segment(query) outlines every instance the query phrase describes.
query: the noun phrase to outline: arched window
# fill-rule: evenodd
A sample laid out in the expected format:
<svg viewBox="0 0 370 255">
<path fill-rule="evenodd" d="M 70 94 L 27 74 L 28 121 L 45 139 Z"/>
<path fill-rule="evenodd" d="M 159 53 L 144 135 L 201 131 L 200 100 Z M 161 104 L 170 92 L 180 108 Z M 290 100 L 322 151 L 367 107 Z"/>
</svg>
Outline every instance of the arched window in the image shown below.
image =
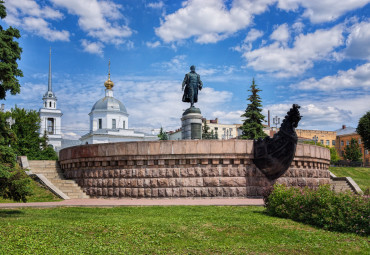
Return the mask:
<svg viewBox="0 0 370 255">
<path fill-rule="evenodd" d="M 47 107 L 47 102 L 45 102 L 45 107 Z"/>
<path fill-rule="evenodd" d="M 52 105 L 51 102 L 49 102 L 49 106 L 51 109 Z"/>
<path fill-rule="evenodd" d="M 56 103 L 54 101 L 54 108 L 56 108 Z"/>
</svg>

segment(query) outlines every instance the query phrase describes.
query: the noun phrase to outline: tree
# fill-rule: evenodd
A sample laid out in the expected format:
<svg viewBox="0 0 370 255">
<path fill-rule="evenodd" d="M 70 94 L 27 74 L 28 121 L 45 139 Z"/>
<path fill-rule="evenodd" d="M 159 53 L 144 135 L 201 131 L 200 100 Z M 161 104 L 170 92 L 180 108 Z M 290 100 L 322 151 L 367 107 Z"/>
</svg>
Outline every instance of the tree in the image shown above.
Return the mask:
<svg viewBox="0 0 370 255">
<path fill-rule="evenodd" d="M 368 150 L 370 150 L 370 111 L 367 112 L 367 113 L 360 118 L 356 131 L 361 137 L 364 144 L 364 147 Z"/>
<path fill-rule="evenodd" d="M 0 112 L 0 188 L 0 196 L 7 199 L 12 199 L 16 201 L 26 201 L 26 197 L 32 194 L 30 187 L 31 180 L 25 173 L 16 163 L 16 155 L 25 155 L 32 159 L 57 159 L 57 156 L 54 150 L 47 145 L 47 136 L 40 137 L 38 131 L 40 127 L 40 119 L 38 113 L 33 110 L 29 110 L 21 109 L 16 107 L 9 112 Z M 15 123 L 10 127 L 6 120 L 10 117 L 15 120 Z"/>
<path fill-rule="evenodd" d="M 352 138 L 350 142 L 350 145 L 347 145 L 345 148 L 344 154 L 344 158 L 353 162 L 356 162 L 361 160 L 362 154 L 359 147 L 358 143 L 356 139 Z"/>
<path fill-rule="evenodd" d="M 267 137 L 263 130 L 262 122 L 264 121 L 264 115 L 261 114 L 262 110 L 262 103 L 261 105 L 262 100 L 258 94 L 261 90 L 257 88 L 257 86 L 253 78 L 252 84 L 250 90 L 252 94 L 249 96 L 248 101 L 250 101 L 246 109 L 244 114 L 241 115 L 241 117 L 244 117 L 243 124 L 240 128 L 242 131 L 242 139 L 255 139 Z"/>
<path fill-rule="evenodd" d="M 164 131 L 162 127 L 160 129 L 160 133 L 158 134 L 159 140 L 168 140 L 168 136 L 166 132 Z"/>
<path fill-rule="evenodd" d="M 15 121 L 11 128 L 11 132 L 7 131 L 12 134 L 12 139 L 8 139 L 9 142 L 2 145 L 11 146 L 11 147 L 17 155 L 27 156 L 31 160 L 37 159 L 42 160 L 56 160 L 58 157 L 54 150 L 47 145 L 47 135 L 45 134 L 41 137 L 39 136 L 40 122 L 40 118 L 38 113 L 34 110 L 27 110 L 20 108 L 16 107 L 9 112 L 4 113 L 0 113 L 0 116 L 3 115 L 0 119 L 6 119 L 10 117 Z"/>
<path fill-rule="evenodd" d="M 18 67 L 17 60 L 20 60 L 22 51 L 22 48 L 20 48 L 18 43 L 14 39 L 19 39 L 20 35 L 19 30 L 12 27 L 7 28 L 9 29 L 4 30 L 0 24 L 0 99 L 6 99 L 6 92 L 9 91 L 13 95 L 14 95 L 20 92 L 20 85 L 18 79 L 15 77 L 23 77 L 23 73 Z M 0 16 L 3 20 L 6 16 L 6 9 L 4 5 L 4 1 L 0 0 Z"/>
</svg>

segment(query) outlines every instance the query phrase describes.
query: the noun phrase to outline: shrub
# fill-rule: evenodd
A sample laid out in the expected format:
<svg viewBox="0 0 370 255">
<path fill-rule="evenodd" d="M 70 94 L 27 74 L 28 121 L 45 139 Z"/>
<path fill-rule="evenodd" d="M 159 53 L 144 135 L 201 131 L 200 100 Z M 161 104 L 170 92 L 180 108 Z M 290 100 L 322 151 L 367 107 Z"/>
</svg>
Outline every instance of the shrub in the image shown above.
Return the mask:
<svg viewBox="0 0 370 255">
<path fill-rule="evenodd" d="M 363 235 L 370 235 L 370 202 L 369 198 L 349 193 L 336 193 L 331 189 L 329 185 L 324 185 L 319 187 L 315 190 L 307 187 L 302 188 L 294 187 L 287 187 L 284 185 L 275 184 L 271 193 L 265 197 L 265 204 L 266 210 L 269 215 L 288 218 L 329 230 L 344 232 L 352 232 Z"/>
<path fill-rule="evenodd" d="M 4 146 L 0 146 L 0 196 L 6 199 L 11 199 L 15 201 L 21 201 L 26 202 L 28 196 L 32 194 L 31 188 L 30 186 L 31 180 L 25 173 L 16 163 L 16 156 L 14 152 L 11 147 Z"/>
</svg>

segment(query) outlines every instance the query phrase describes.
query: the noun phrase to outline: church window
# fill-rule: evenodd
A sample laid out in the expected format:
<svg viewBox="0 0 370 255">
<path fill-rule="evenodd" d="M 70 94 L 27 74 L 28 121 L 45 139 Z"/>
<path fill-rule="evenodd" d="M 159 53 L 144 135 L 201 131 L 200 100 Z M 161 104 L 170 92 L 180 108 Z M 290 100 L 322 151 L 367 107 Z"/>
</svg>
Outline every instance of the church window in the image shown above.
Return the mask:
<svg viewBox="0 0 370 255">
<path fill-rule="evenodd" d="M 49 107 L 52 107 L 52 105 L 50 101 L 49 103 Z"/>
<path fill-rule="evenodd" d="M 116 119 L 112 119 L 112 129 L 116 129 Z"/>
<path fill-rule="evenodd" d="M 54 108 L 56 108 L 56 105 L 54 101 Z"/>
<path fill-rule="evenodd" d="M 99 129 L 102 129 L 102 119 L 99 119 Z"/>
<path fill-rule="evenodd" d="M 45 102 L 45 107 L 47 107 L 47 102 Z"/>
<path fill-rule="evenodd" d="M 49 134 L 54 134 L 54 119 L 52 118 L 48 118 L 47 121 L 47 130 Z"/>
<path fill-rule="evenodd" d="M 125 121 L 123 121 L 123 129 L 127 128 L 126 127 L 125 125 Z"/>
</svg>

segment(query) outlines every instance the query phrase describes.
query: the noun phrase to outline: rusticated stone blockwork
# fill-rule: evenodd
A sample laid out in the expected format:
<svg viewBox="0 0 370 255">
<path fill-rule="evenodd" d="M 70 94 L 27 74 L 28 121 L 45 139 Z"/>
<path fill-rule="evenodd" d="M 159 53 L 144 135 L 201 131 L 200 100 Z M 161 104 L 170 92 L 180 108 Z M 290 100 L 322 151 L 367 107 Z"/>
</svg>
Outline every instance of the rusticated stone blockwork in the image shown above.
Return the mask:
<svg viewBox="0 0 370 255">
<path fill-rule="evenodd" d="M 330 154 L 328 149 L 311 145 L 298 144 L 295 157 L 290 168 L 283 176 L 274 181 L 269 181 L 252 162 L 253 154 L 253 140 L 228 140 L 222 141 L 206 140 L 190 141 L 182 141 L 129 142 L 105 144 L 86 145 L 67 148 L 60 151 L 60 165 L 66 177 L 77 181 L 78 185 L 89 195 L 95 197 L 245 197 L 256 197 L 261 196 L 264 188 L 276 182 L 294 186 L 302 185 L 315 187 L 322 184 L 329 184 L 330 178 L 328 169 L 330 160 Z"/>
</svg>

